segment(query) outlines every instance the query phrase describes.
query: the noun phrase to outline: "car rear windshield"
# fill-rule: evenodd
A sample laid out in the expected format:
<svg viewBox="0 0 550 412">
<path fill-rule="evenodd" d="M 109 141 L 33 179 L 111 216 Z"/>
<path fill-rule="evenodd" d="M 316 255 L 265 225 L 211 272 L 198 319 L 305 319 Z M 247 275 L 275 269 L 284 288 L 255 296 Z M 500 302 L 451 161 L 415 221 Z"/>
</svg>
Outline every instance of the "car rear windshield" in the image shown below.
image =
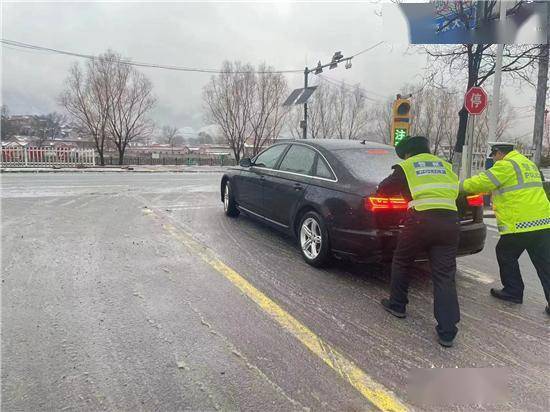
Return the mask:
<svg viewBox="0 0 550 412">
<path fill-rule="evenodd" d="M 332 150 L 332 152 L 349 171 L 357 178 L 361 180 L 378 183 L 388 176 L 392 173 L 391 167 L 401 161 L 396 155 L 393 149 L 389 148 L 348 148 Z"/>
</svg>

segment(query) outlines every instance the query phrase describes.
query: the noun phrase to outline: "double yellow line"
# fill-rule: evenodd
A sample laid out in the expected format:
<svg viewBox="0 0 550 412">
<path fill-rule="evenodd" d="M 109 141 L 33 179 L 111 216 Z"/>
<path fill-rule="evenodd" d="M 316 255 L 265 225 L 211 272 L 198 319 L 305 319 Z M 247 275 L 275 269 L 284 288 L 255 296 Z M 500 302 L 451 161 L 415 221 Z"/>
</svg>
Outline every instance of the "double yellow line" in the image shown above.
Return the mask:
<svg viewBox="0 0 550 412">
<path fill-rule="evenodd" d="M 375 381 L 344 355 L 324 341 L 308 328 L 245 279 L 234 270 L 217 258 L 211 250 L 197 242 L 188 234 L 170 224 L 163 224 L 165 230 L 228 280 L 245 295 L 254 302 L 267 314 L 285 330 L 291 334 L 314 354 L 321 359 L 357 390 L 371 403 L 379 409 L 385 411 L 401 412 L 407 410 L 404 404 L 390 391 Z"/>
</svg>

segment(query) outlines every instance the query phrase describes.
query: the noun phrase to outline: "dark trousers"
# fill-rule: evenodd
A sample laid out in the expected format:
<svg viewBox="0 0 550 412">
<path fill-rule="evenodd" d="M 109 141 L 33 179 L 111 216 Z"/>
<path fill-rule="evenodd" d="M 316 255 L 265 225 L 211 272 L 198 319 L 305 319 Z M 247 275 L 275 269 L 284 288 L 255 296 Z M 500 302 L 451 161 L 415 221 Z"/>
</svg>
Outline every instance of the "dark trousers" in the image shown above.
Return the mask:
<svg viewBox="0 0 550 412">
<path fill-rule="evenodd" d="M 459 238 L 459 224 L 456 212 L 441 210 L 430 210 L 420 212 L 412 211 L 408 214 L 398 240 L 392 263 L 390 303 L 399 310 L 404 310 L 408 302 L 409 273 L 416 258 L 429 257 L 434 292 L 434 315 L 438 323 L 437 331 L 443 339 L 453 339 L 457 332 L 456 324 L 460 321 L 460 314 L 455 282 L 456 266 L 456 257 Z"/>
<path fill-rule="evenodd" d="M 502 235 L 496 246 L 496 250 L 497 260 L 499 264 L 501 280 L 506 293 L 519 298 L 523 297 L 524 284 L 521 275 L 518 260 L 522 253 L 526 250 L 537 272 L 543 287 L 544 293 L 547 301 L 550 302 L 549 294 L 550 292 L 550 229 L 519 233 Z"/>
</svg>

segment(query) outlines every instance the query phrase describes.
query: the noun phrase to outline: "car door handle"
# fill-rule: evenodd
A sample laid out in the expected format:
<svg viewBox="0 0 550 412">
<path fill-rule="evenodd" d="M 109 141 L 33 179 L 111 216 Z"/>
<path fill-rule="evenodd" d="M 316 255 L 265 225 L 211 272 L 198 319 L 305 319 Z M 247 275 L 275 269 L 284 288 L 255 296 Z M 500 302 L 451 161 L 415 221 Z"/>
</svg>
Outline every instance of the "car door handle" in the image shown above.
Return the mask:
<svg viewBox="0 0 550 412">
<path fill-rule="evenodd" d="M 297 183 L 294 184 L 294 189 L 297 191 L 303 190 L 303 186 L 301 184 Z"/>
</svg>

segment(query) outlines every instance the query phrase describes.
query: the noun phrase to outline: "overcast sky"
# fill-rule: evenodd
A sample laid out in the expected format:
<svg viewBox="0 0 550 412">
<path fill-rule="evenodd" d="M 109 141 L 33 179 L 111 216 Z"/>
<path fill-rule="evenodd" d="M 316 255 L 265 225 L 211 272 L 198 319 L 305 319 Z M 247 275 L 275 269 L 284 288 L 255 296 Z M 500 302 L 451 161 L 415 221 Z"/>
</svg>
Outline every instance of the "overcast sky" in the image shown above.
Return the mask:
<svg viewBox="0 0 550 412">
<path fill-rule="evenodd" d="M 219 69 L 224 60 L 239 60 L 256 65 L 264 62 L 278 69 L 302 69 L 307 63 L 311 68 L 319 61 L 328 62 L 336 49 L 346 55 L 356 53 L 384 39 L 382 20 L 376 13 L 382 8 L 378 2 L 348 3 L 294 3 L 290 2 L 262 3 L 197 2 L 193 3 L 128 2 L 110 3 L 2 3 L 2 38 L 85 54 L 99 54 L 110 48 L 135 61 L 190 67 Z M 44 113 L 61 109 L 56 103 L 56 97 L 62 89 L 69 66 L 80 59 L 45 52 L 21 50 L 2 45 L 2 103 L 8 105 L 11 114 Z M 407 44 L 385 44 L 355 58 L 351 70 L 340 67 L 325 74 L 329 77 L 359 84 L 376 100 L 395 95 L 403 84 L 422 80 L 425 57 L 407 50 Z M 180 128 L 189 127 L 197 130 L 204 125 L 201 94 L 203 87 L 212 75 L 151 69 L 140 69 L 152 80 L 158 101 L 153 117 L 158 124 L 170 124 Z M 532 130 L 532 111 L 528 106 L 535 106 L 534 90 L 525 87 L 514 104 L 519 107 L 516 133 L 525 134 Z M 299 87 L 304 82 L 302 73 L 287 76 L 290 87 Z M 504 86 L 508 97 L 519 93 L 510 86 Z"/>
</svg>

